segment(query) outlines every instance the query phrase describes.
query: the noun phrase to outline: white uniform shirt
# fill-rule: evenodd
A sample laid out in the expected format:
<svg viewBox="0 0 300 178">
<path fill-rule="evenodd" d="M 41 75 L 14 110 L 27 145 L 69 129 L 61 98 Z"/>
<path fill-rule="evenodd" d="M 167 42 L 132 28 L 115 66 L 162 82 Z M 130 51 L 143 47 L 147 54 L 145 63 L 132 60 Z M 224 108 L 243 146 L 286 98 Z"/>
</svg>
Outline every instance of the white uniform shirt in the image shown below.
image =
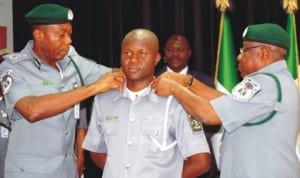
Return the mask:
<svg viewBox="0 0 300 178">
<path fill-rule="evenodd" d="M 164 128 L 164 122 L 166 109 L 167 97 L 160 97 L 151 92 L 150 87 L 133 101 L 129 98 L 129 94 L 125 88 L 123 94 L 116 90 L 110 91 L 107 93 L 96 96 L 90 125 L 83 144 L 84 148 L 92 152 L 107 153 L 107 158 L 103 174 L 103 178 L 182 178 L 183 160 L 194 154 L 208 152 L 209 150 L 203 131 L 193 132 L 191 128 L 187 113 L 183 109 L 179 103 L 174 99 L 170 103 L 166 128 Z M 166 145 L 170 145 L 175 142 L 178 144 L 164 151 L 160 150 L 157 144 L 162 144 L 164 139 L 164 133 L 166 133 Z"/>
<path fill-rule="evenodd" d="M 221 155 L 220 166 L 221 178 L 300 178 L 300 166 L 296 154 L 295 149 L 297 133 L 299 129 L 300 118 L 299 109 L 299 95 L 294 81 L 287 68 L 286 62 L 282 60 L 266 67 L 255 73 L 248 76 L 260 86 L 260 90 L 251 96 L 251 88 L 248 92 L 249 96 L 248 101 L 233 99 L 233 95 L 229 96 L 223 96 L 212 101 L 211 103 L 222 121 L 225 131 L 223 142 L 221 148 Z M 278 77 L 282 91 L 282 103 L 277 102 L 278 92 L 275 80 L 272 77 L 262 74 L 263 73 L 271 73 Z M 264 124 L 248 127 L 243 126 L 243 124 L 260 121 L 270 115 L 273 110 L 277 111 L 273 118 Z"/>
</svg>

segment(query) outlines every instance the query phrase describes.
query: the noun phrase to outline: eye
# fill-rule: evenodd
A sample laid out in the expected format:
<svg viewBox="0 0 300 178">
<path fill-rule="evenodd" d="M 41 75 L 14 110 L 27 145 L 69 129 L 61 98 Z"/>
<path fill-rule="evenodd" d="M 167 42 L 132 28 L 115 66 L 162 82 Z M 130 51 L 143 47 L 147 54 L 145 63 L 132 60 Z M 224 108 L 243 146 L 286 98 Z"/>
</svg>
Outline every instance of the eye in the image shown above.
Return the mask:
<svg viewBox="0 0 300 178">
<path fill-rule="evenodd" d="M 170 52 L 174 50 L 171 48 L 166 48 L 166 51 Z"/>
<path fill-rule="evenodd" d="M 132 52 L 128 51 L 123 51 L 123 54 L 127 56 L 132 56 Z"/>
<path fill-rule="evenodd" d="M 139 51 L 138 54 L 142 57 L 148 56 L 147 55 L 148 53 L 144 51 Z"/>
</svg>

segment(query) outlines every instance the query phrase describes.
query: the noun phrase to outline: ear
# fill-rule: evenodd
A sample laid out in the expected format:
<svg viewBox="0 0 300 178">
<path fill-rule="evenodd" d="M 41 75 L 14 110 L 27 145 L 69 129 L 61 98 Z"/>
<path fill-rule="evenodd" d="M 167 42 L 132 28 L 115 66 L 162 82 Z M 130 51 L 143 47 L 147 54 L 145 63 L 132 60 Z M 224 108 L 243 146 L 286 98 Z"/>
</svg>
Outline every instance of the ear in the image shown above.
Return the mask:
<svg viewBox="0 0 300 178">
<path fill-rule="evenodd" d="M 157 53 L 155 59 L 155 66 L 158 64 L 161 58 L 161 54 L 159 53 Z"/>
<path fill-rule="evenodd" d="M 39 41 L 40 40 L 43 38 L 43 34 L 42 30 L 41 30 L 37 28 L 36 27 L 33 31 L 33 37 L 34 39 Z"/>
<path fill-rule="evenodd" d="M 188 52 L 188 58 L 190 58 L 192 53 L 192 49 L 189 49 Z"/>
<path fill-rule="evenodd" d="M 262 60 L 265 61 L 269 60 L 270 58 L 271 53 L 271 49 L 269 47 L 265 46 L 261 48 L 262 52 Z"/>
</svg>

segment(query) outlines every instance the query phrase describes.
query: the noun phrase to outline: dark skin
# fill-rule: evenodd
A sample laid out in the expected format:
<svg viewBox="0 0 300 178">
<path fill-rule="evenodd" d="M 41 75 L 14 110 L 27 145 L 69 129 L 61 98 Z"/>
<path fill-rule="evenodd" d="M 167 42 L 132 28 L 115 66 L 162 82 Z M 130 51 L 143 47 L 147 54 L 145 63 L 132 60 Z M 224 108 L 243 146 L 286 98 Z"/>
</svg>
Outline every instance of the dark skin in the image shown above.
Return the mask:
<svg viewBox="0 0 300 178">
<path fill-rule="evenodd" d="M 192 51 L 190 48 L 189 42 L 187 40 L 185 36 L 178 34 L 174 34 L 176 35 L 172 35 L 167 41 L 165 45 L 164 54 L 165 52 L 165 59 L 169 67 L 175 72 L 179 72 L 184 69 L 187 65 L 189 59 L 192 53 Z"/>
<path fill-rule="evenodd" d="M 35 122 L 60 113 L 63 112 L 71 107 L 75 104 L 85 99 L 98 93 L 104 92 L 112 88 L 122 88 L 122 82 L 124 79 L 121 73 L 110 73 L 105 75 L 98 80 L 96 82 L 70 91 L 40 96 L 29 96 L 22 98 L 18 100 L 15 107 L 29 122 Z M 72 27 L 70 23 L 66 23 L 62 24 L 42 25 L 33 27 L 33 33 L 34 43 L 33 50 L 36 55 L 47 64 L 58 70 L 56 64 L 57 61 L 62 60 L 67 53 L 70 47 L 72 41 L 71 39 Z"/>
<path fill-rule="evenodd" d="M 70 46 L 72 42 L 71 36 L 72 32 L 72 27 L 70 23 L 64 23 L 66 24 L 62 24 L 56 25 L 58 24 L 46 25 L 39 25 L 35 26 L 33 30 L 33 34 L 35 41 L 34 45 L 33 50 L 38 57 L 43 60 L 47 64 L 56 68 L 56 62 L 62 59 L 68 52 Z"/>
<path fill-rule="evenodd" d="M 158 95 L 164 95 L 162 96 L 173 95 L 182 104 L 186 111 L 192 115 L 196 119 L 208 125 L 217 125 L 222 124 L 220 119 L 210 103 L 210 99 L 211 100 L 219 97 L 225 94 L 207 86 L 198 80 L 194 79 L 193 85 L 188 88 L 186 83 L 189 81 L 189 77 L 181 74 L 167 72 L 155 79 L 152 86 Z M 254 72 L 258 71 L 264 67 L 284 58 L 287 52 L 285 49 L 267 44 L 250 41 L 243 41 L 243 48 L 247 49 L 249 47 L 256 46 L 260 46 L 256 48 L 252 48 L 241 53 L 237 56 L 238 68 L 242 77 Z"/>
<path fill-rule="evenodd" d="M 153 80 L 155 67 L 160 59 L 160 55 L 158 51 L 158 39 L 151 32 L 139 29 L 128 34 L 127 34 L 123 41 L 122 45 L 121 54 L 121 63 L 122 69 L 126 75 L 127 85 L 128 88 L 133 91 L 138 91 L 150 85 Z M 210 167 L 210 155 L 207 153 L 201 153 L 190 156 L 186 161 L 185 159 L 183 169 L 182 178 L 194 178 L 208 171 Z M 106 159 L 106 154 L 98 153 L 91 153 L 92 158 L 95 162 L 98 167 L 104 168 Z"/>
<path fill-rule="evenodd" d="M 104 92 L 112 88 L 117 88 L 122 89 L 124 78 L 123 74 L 120 72 L 115 72 L 113 73 L 108 73 L 93 83 L 70 91 L 38 96 L 27 96 L 22 98 L 17 101 L 15 107 L 24 117 L 24 118 L 30 122 L 36 122 L 61 113 L 74 106 L 74 104 L 78 103 L 98 93 Z M 72 27 L 71 23 L 64 23 L 62 24 L 36 25 L 32 27 L 32 32 L 34 43 L 33 50 L 36 56 L 45 63 L 57 70 L 59 72 L 56 62 L 62 60 L 68 53 L 72 41 L 71 37 L 72 31 Z M 77 132 L 77 155 L 78 173 L 80 177 L 83 171 L 84 157 L 83 150 L 81 146 L 86 130 L 80 128 Z"/>
<path fill-rule="evenodd" d="M 82 174 L 83 174 L 85 162 L 84 149 L 82 147 L 83 141 L 87 132 L 87 129 L 85 128 L 77 128 L 76 139 L 76 145 L 75 143 L 76 149 L 77 165 L 77 171 L 80 178 Z"/>
</svg>

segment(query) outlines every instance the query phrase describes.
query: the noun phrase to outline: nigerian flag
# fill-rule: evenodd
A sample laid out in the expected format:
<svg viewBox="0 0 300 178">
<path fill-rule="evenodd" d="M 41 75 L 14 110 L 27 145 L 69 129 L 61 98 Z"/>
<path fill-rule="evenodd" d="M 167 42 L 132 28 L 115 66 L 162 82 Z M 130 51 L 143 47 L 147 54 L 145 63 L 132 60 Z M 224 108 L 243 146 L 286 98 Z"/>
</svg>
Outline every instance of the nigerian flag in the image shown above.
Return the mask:
<svg viewBox="0 0 300 178">
<path fill-rule="evenodd" d="M 299 58 L 297 38 L 295 19 L 294 13 L 293 12 L 289 12 L 291 13 L 288 13 L 287 25 L 286 30 L 289 35 L 290 39 L 290 47 L 286 58 L 287 62 L 288 68 L 296 82 L 297 82 L 298 88 L 299 89 L 300 88 L 299 81 L 300 81 L 298 75 L 298 68 Z M 299 161 L 300 159 L 300 131 L 298 134 L 296 149 L 296 151 Z"/>
<path fill-rule="evenodd" d="M 287 25 L 286 30 L 289 35 L 290 39 L 290 47 L 286 58 L 289 71 L 290 71 L 294 79 L 297 80 L 298 78 L 298 69 L 297 71 L 299 61 L 299 57 L 297 41 L 296 26 L 295 22 L 295 18 L 294 13 L 288 13 Z"/>
<path fill-rule="evenodd" d="M 218 44 L 217 57 L 215 75 L 215 81 L 216 89 L 226 94 L 230 94 L 232 89 L 239 81 L 236 63 L 236 57 L 234 54 L 234 48 L 231 31 L 230 22 L 224 11 L 221 14 L 219 33 L 219 39 Z M 222 137 L 224 129 L 222 126 L 219 131 L 213 135 L 210 139 L 213 147 L 213 151 L 218 169 L 220 168 L 220 149 L 222 142 Z"/>
<path fill-rule="evenodd" d="M 230 25 L 230 21 L 225 12 L 221 12 L 221 16 L 219 34 L 218 48 L 217 53 L 217 58 L 215 76 L 215 83 L 217 90 L 218 90 L 225 93 L 231 93 L 232 88 L 239 82 L 238 71 L 237 73 L 236 57 L 234 53 L 234 46 L 232 38 L 231 28 Z"/>
</svg>

